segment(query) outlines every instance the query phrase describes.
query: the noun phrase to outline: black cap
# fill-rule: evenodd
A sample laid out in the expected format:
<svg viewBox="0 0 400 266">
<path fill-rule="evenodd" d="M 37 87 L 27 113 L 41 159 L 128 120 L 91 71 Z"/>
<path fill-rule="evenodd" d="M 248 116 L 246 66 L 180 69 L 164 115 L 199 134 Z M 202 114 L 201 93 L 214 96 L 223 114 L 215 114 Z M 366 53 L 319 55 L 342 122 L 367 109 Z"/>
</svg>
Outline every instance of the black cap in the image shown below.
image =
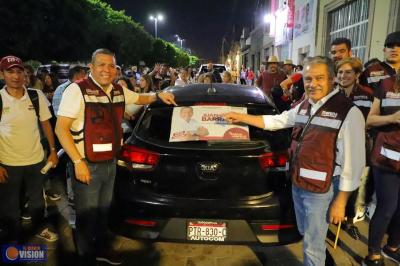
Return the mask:
<svg viewBox="0 0 400 266">
<path fill-rule="evenodd" d="M 393 32 L 387 35 L 384 45 L 385 47 L 392 44 L 400 44 L 400 31 L 395 31 L 397 32 Z"/>
</svg>

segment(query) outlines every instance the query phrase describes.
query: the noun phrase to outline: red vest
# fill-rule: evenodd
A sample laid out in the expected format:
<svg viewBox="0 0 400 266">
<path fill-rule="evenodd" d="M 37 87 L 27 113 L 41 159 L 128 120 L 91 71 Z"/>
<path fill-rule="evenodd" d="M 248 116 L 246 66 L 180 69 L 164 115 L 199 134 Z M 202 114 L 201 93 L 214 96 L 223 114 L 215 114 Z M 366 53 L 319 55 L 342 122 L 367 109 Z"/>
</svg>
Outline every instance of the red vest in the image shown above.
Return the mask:
<svg viewBox="0 0 400 266">
<path fill-rule="evenodd" d="M 360 109 L 363 115 L 365 120 L 366 120 L 372 104 L 374 98 L 372 89 L 368 87 L 357 84 L 349 96 L 349 98 L 353 103 L 355 105 Z"/>
<path fill-rule="evenodd" d="M 295 119 L 295 125 L 292 132 L 292 141 L 289 150 L 290 162 L 290 172 L 293 184 L 305 190 L 316 193 L 326 193 L 330 188 L 332 177 L 334 173 L 336 157 L 336 145 L 338 134 L 345 118 L 353 105 L 352 102 L 341 93 L 337 93 L 330 98 L 324 105 L 317 110 L 313 116 L 310 115 L 311 105 L 308 100 L 302 102 Z"/>
<path fill-rule="evenodd" d="M 381 62 L 377 62 L 372 64 L 367 67 L 362 73 L 359 79 L 361 84 L 365 86 L 369 87 L 375 91 L 381 87 L 392 88 L 394 84 L 395 80 L 394 75 L 395 77 L 396 71 L 392 67 L 385 62 Z"/>
<path fill-rule="evenodd" d="M 116 156 L 121 146 L 122 136 L 122 129 L 121 125 L 124 113 L 125 105 L 125 100 L 123 90 L 121 86 L 117 84 L 113 84 L 113 88 L 111 92 L 111 100 L 102 89 L 95 84 L 91 78 L 86 78 L 76 82 L 80 88 L 83 96 L 85 105 L 84 120 L 83 130 L 76 132 L 71 131 L 75 143 L 79 143 L 80 141 L 84 141 L 85 158 L 90 162 L 104 162 L 113 160 Z"/>
<path fill-rule="evenodd" d="M 396 124 L 391 124 L 380 127 L 376 127 L 377 133 L 371 158 L 372 164 L 377 167 L 383 168 L 389 171 L 399 173 L 400 171 L 400 126 Z M 386 86 L 381 88 L 384 90 L 384 96 L 380 103 L 380 115 L 389 115 L 394 113 L 400 110 L 400 92 L 396 92 L 390 87 Z"/>
</svg>

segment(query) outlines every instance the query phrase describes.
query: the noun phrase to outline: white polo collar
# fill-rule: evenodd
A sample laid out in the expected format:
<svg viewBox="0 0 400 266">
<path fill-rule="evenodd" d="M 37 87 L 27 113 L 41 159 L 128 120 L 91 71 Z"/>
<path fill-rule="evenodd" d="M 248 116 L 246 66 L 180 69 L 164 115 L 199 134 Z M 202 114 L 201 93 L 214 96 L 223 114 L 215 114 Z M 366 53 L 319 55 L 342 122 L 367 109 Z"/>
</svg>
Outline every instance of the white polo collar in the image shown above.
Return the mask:
<svg viewBox="0 0 400 266">
<path fill-rule="evenodd" d="M 337 93 L 339 92 L 339 89 L 337 87 L 333 89 L 329 94 L 322 98 L 318 101 L 315 103 L 310 99 L 308 99 L 310 104 L 313 106 L 321 106 L 326 103 L 329 99 Z"/>
<path fill-rule="evenodd" d="M 103 87 L 95 80 L 91 74 L 90 72 L 89 76 L 94 83 L 100 88 L 103 89 Z M 108 93 L 113 89 L 113 87 L 112 82 L 108 87 L 105 92 Z"/>
<path fill-rule="evenodd" d="M 6 98 L 7 100 L 12 102 L 17 101 L 24 101 L 26 100 L 28 96 L 27 95 L 27 90 L 25 86 L 23 87 L 24 89 L 24 95 L 20 98 L 18 99 L 10 95 L 6 89 L 8 87 L 5 85 L 2 90 L 3 91 L 2 96 Z"/>
</svg>

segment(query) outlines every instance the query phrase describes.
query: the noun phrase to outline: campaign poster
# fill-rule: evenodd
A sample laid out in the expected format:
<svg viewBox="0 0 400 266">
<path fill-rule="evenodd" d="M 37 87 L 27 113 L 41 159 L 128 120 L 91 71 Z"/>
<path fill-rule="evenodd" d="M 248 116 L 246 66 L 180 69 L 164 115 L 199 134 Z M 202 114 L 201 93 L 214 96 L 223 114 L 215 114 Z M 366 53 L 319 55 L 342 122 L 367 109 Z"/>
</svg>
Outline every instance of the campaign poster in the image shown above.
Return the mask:
<svg viewBox="0 0 400 266">
<path fill-rule="evenodd" d="M 312 29 L 312 24 L 313 10 L 314 0 L 308 0 L 304 5 L 300 6 L 297 8 L 295 8 L 295 14 L 294 21 L 295 19 L 294 32 L 294 37 L 297 37 L 308 32 Z"/>
<path fill-rule="evenodd" d="M 188 106 L 174 107 L 171 123 L 171 129 L 169 141 L 172 142 L 193 141 L 212 140 L 230 141 L 237 140 L 249 140 L 249 129 L 247 125 L 228 124 L 223 118 L 223 114 L 230 112 L 247 113 L 247 107 L 215 106 L 201 106 Z"/>
</svg>

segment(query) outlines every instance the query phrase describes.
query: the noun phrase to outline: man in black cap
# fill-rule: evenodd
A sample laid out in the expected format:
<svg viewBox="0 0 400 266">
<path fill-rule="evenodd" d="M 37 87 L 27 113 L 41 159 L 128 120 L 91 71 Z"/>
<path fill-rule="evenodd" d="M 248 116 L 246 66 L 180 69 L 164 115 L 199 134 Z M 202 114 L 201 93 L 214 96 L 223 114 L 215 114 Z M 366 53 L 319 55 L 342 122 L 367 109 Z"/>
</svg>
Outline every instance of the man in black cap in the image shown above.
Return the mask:
<svg viewBox="0 0 400 266">
<path fill-rule="evenodd" d="M 380 62 L 379 60 L 375 60 L 375 62 L 368 65 L 360 77 L 360 83 L 373 89 L 376 90 L 382 86 L 393 86 L 395 80 L 395 76 L 396 72 L 400 67 L 400 31 L 399 31 L 388 34 L 386 38 L 383 49 L 385 60 L 384 62 Z"/>
<path fill-rule="evenodd" d="M 364 72 L 364 82 L 367 82 L 370 87 L 374 89 L 374 100 L 368 116 L 366 126 L 375 128 L 376 132 L 375 142 L 371 157 L 372 170 L 377 201 L 376 209 L 370 223 L 368 245 L 368 256 L 363 260 L 362 265 L 384 265 L 383 260 L 383 256 L 400 264 L 400 172 L 396 166 L 400 163 L 400 159 L 397 155 L 400 147 L 397 137 L 399 133 L 398 118 L 400 111 L 400 104 L 399 100 L 400 94 L 398 91 L 400 80 L 400 76 L 396 74 L 400 67 L 400 30 L 389 34 L 386 38 L 384 46 L 384 50 L 385 62 L 379 62 L 369 65 Z M 387 243 L 381 250 L 381 245 L 386 232 L 388 236 Z"/>
</svg>

